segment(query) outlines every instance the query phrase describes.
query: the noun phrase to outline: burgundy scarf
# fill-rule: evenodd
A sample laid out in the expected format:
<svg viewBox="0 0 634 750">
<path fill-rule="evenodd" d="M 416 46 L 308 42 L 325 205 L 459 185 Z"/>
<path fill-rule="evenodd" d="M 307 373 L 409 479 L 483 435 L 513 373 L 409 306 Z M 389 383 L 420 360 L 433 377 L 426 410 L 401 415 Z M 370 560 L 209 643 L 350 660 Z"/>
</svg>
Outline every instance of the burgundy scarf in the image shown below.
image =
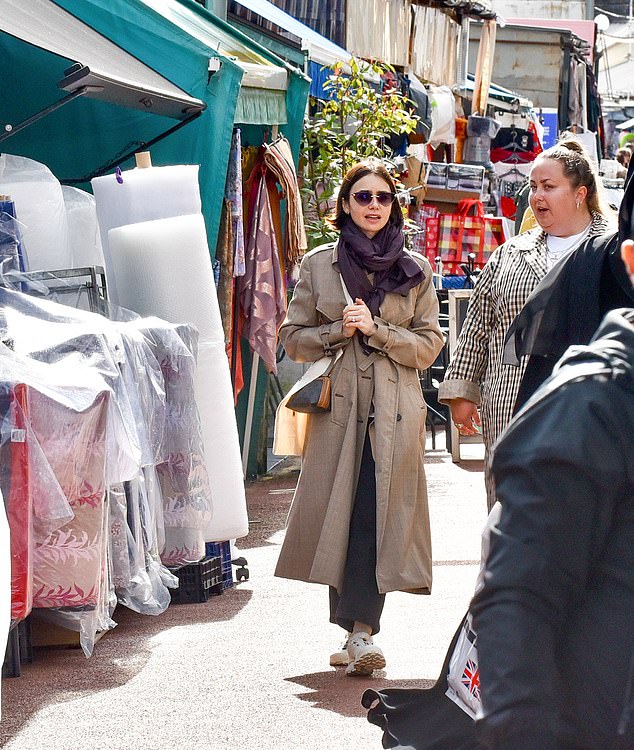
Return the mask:
<svg viewBox="0 0 634 750">
<path fill-rule="evenodd" d="M 405 296 L 410 289 L 422 282 L 424 273 L 415 260 L 407 255 L 404 250 L 404 236 L 401 228 L 390 222 L 371 239 L 360 230 L 352 220 L 348 219 L 341 231 L 338 247 L 338 263 L 345 284 L 353 300 L 358 297 L 364 301 L 373 315 L 377 315 L 386 293 L 396 293 Z M 367 272 L 374 272 L 374 284 L 368 279 Z"/>
</svg>

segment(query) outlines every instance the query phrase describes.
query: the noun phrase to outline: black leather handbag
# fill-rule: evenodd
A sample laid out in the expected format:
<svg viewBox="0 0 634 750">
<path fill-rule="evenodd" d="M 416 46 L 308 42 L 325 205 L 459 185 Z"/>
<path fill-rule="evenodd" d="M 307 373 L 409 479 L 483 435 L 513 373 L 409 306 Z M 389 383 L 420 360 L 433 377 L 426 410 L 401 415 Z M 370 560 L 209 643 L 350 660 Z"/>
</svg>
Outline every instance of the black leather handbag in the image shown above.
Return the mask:
<svg viewBox="0 0 634 750">
<path fill-rule="evenodd" d="M 330 411 L 331 401 L 331 390 L 330 375 L 324 374 L 311 381 L 301 388 L 290 397 L 286 404 L 287 408 L 297 412 L 306 413 L 313 413 L 326 412 Z"/>
</svg>

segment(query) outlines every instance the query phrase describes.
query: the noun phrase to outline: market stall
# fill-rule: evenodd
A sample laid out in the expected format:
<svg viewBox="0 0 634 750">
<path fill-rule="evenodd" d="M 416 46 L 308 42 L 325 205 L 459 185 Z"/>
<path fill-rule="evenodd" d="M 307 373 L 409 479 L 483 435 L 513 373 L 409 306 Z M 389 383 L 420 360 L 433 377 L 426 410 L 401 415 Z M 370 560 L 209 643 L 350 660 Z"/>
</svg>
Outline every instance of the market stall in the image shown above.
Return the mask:
<svg viewBox="0 0 634 750">
<path fill-rule="evenodd" d="M 31 98 L 7 97 L 3 109 L 5 152 L 0 157 L 0 244 L 3 304 L 1 352 L 17 373 L 6 389 L 13 395 L 2 415 L 7 427 L 33 436 L 22 445 L 3 444 L 2 486 L 13 523 L 13 624 L 24 621 L 34 608 L 55 624 L 76 631 L 87 655 L 99 635 L 114 625 L 112 608 L 117 601 L 140 612 L 158 614 L 170 603 L 169 588 L 179 584 L 171 569 L 222 558 L 220 589 L 232 579 L 229 541 L 248 533 L 241 455 L 223 329 L 212 267 L 235 123 L 242 123 L 252 143 L 262 144 L 274 127 L 289 135 L 278 181 L 288 191 L 288 170 L 298 149 L 309 79 L 191 2 L 68 3 L 37 0 L 27 10 L 12 1 L 0 20 L 0 41 L 13 81 L 23 80 Z M 154 144 L 153 157 L 176 166 L 126 170 L 126 162 L 146 144 Z M 203 591 L 187 591 L 180 601 L 205 601 L 216 569 L 206 567 Z M 94 395 L 74 407 L 66 391 L 95 382 Z M 54 501 L 64 511 L 43 527 L 41 509 Z M 42 501 L 41 477 L 52 476 L 53 500 Z M 74 434 L 73 471 L 60 459 Z M 141 318 L 107 302 L 108 287 L 116 301 L 143 313 Z M 46 422 L 57 408 L 65 439 Z M 74 185 L 91 186 L 96 196 L 60 182 L 59 177 Z M 59 393 L 51 394 L 44 384 L 59 381 Z M 175 267 L 172 250 L 176 245 L 184 250 Z M 72 572 L 71 561 L 81 563 L 81 575 Z M 71 305 L 36 300 L 43 295 Z"/>
</svg>

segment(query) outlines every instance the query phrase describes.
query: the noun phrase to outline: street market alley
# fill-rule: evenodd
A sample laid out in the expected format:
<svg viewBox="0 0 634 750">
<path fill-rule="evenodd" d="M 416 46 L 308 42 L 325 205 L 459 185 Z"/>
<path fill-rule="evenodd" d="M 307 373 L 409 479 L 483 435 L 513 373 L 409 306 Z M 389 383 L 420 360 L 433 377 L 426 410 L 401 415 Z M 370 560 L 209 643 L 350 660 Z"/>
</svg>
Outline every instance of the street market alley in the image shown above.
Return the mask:
<svg viewBox="0 0 634 750">
<path fill-rule="evenodd" d="M 114 617 L 119 626 L 97 642 L 93 656 L 87 660 L 79 649 L 57 648 L 37 649 L 34 662 L 23 666 L 22 677 L 3 680 L 0 746 L 10 750 L 92 750 L 97 746 L 113 750 L 165 750 L 185 747 L 200 750 L 325 750 L 363 750 L 381 747 L 381 731 L 367 722 L 359 697 L 367 687 L 429 687 L 437 676 L 448 645 L 471 596 L 479 565 L 480 533 L 486 514 L 481 453 L 456 465 L 442 448 L 428 452 L 427 467 L 434 552 L 434 590 L 430 598 L 399 593 L 388 595 L 378 642 L 386 654 L 388 668 L 371 678 L 346 678 L 344 670 L 328 667 L 329 654 L 341 645 L 340 630 L 327 622 L 327 588 L 275 578 L 273 572 L 297 475 L 296 465 L 284 461 L 271 475 L 247 485 L 251 531 L 238 545 L 248 562 L 251 578 L 203 604 L 173 605 L 160 617 L 141 616 L 119 606 Z"/>
</svg>

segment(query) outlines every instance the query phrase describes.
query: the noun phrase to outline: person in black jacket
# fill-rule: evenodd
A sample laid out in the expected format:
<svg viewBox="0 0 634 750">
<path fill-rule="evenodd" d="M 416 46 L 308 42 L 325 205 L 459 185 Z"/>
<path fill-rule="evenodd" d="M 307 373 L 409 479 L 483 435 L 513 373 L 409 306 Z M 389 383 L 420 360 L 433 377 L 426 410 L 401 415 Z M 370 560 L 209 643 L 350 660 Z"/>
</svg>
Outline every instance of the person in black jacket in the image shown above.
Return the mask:
<svg viewBox="0 0 634 750">
<path fill-rule="evenodd" d="M 589 345 L 570 348 L 549 379 L 510 424 L 493 451 L 492 469 L 502 507 L 501 519 L 492 532 L 484 585 L 471 604 L 479 657 L 482 712 L 477 722 L 479 742 L 491 750 L 633 750 L 634 742 L 634 442 L 634 309 L 609 312 Z M 634 282 L 634 242 L 625 242 L 622 251 L 628 272 Z"/>
</svg>

